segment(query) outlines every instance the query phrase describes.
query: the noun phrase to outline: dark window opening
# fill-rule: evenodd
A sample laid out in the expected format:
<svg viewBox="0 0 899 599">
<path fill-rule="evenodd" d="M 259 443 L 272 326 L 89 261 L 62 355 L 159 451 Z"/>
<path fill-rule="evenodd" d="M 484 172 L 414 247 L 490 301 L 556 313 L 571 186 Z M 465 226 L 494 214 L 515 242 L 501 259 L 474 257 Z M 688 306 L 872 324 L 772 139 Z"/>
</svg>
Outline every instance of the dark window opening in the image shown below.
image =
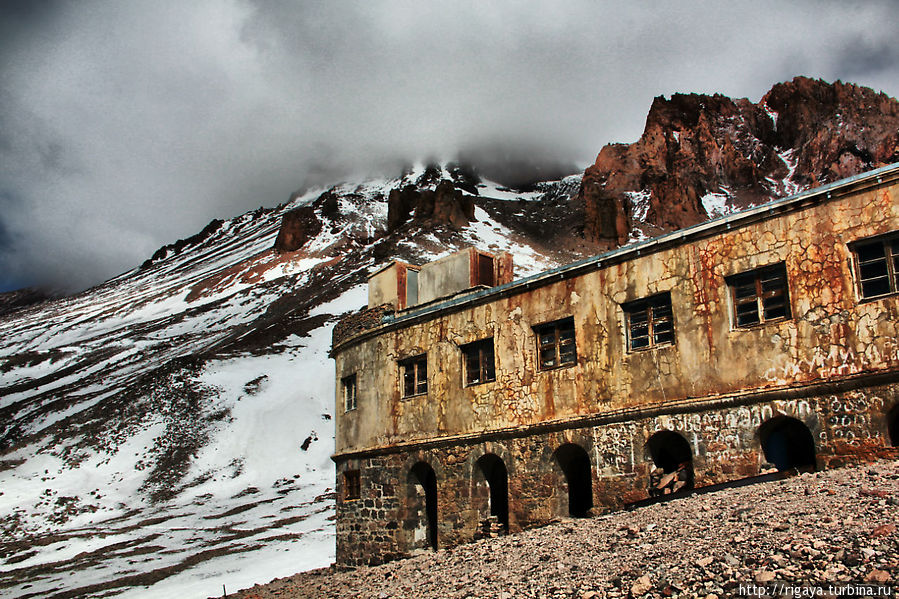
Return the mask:
<svg viewBox="0 0 899 599">
<path fill-rule="evenodd" d="M 856 259 L 857 275 L 859 283 L 861 297 L 865 299 L 896 293 L 899 289 L 899 235 L 895 234 L 890 236 L 872 241 L 853 244 L 851 247 Z"/>
<path fill-rule="evenodd" d="M 348 470 L 344 472 L 344 499 L 348 501 L 360 499 L 361 495 L 361 476 L 359 470 Z"/>
<path fill-rule="evenodd" d="M 650 483 L 649 492 L 651 496 L 668 494 L 687 491 L 694 487 L 693 455 L 688 441 L 678 433 L 666 430 L 657 432 L 650 437 L 647 443 L 647 447 L 656 469 L 650 477 Z"/>
<path fill-rule="evenodd" d="M 891 443 L 894 447 L 899 447 L 899 405 L 895 405 L 887 416 L 888 426 L 888 430 Z"/>
<path fill-rule="evenodd" d="M 495 366 L 494 345 L 493 338 L 472 342 L 461 347 L 464 363 L 465 385 L 469 386 L 492 381 L 495 381 Z"/>
<path fill-rule="evenodd" d="M 785 416 L 778 416 L 768 420 L 760 426 L 758 432 L 765 459 L 780 471 L 795 469 L 816 469 L 816 453 L 813 437 L 807 426 L 797 419 Z"/>
<path fill-rule="evenodd" d="M 413 466 L 410 472 L 412 487 L 411 492 L 418 502 L 416 516 L 416 520 L 411 524 L 416 528 L 421 525 L 422 518 L 420 500 L 424 498 L 424 523 L 426 532 L 425 539 L 428 547 L 435 550 L 438 546 L 437 529 L 438 518 L 437 503 L 437 484 L 435 471 L 430 465 L 424 462 L 419 462 Z"/>
<path fill-rule="evenodd" d="M 791 317 L 787 276 L 784 262 L 774 265 L 727 277 L 726 281 L 730 288 L 734 312 L 734 321 L 737 327 L 747 327 L 773 321 L 785 320 Z"/>
<path fill-rule="evenodd" d="M 625 314 L 628 336 L 628 346 L 630 350 L 635 350 L 653 347 L 658 345 L 674 343 L 674 328 L 670 293 L 667 292 L 621 305 Z"/>
<path fill-rule="evenodd" d="M 427 393 L 427 356 L 425 354 L 404 360 L 399 363 L 400 367 L 403 384 L 403 397 L 408 397 Z"/>
<path fill-rule="evenodd" d="M 534 327 L 537 342 L 538 362 L 539 369 L 546 370 L 576 364 L 577 358 L 574 324 L 573 318 L 569 317 L 561 320 Z"/>
<path fill-rule="evenodd" d="M 348 412 L 356 409 L 357 405 L 356 398 L 356 374 L 355 374 L 342 378 L 341 381 L 345 411 Z"/>
<path fill-rule="evenodd" d="M 509 526 L 508 499 L 508 479 L 507 470 L 501 458 L 494 454 L 486 454 L 477 460 L 477 465 L 489 488 L 489 512 L 491 517 L 495 518 L 502 530 L 508 531 Z"/>
<path fill-rule="evenodd" d="M 572 443 L 567 443 L 558 448 L 554 454 L 555 459 L 564 474 L 568 489 L 568 507 L 569 515 L 576 517 L 588 517 L 593 506 L 591 465 L 588 453 L 581 447 Z"/>
<path fill-rule="evenodd" d="M 491 287 L 495 285 L 494 266 L 494 260 L 491 256 L 483 254 L 477 254 L 477 279 L 475 283 L 477 285 L 483 285 Z"/>
</svg>

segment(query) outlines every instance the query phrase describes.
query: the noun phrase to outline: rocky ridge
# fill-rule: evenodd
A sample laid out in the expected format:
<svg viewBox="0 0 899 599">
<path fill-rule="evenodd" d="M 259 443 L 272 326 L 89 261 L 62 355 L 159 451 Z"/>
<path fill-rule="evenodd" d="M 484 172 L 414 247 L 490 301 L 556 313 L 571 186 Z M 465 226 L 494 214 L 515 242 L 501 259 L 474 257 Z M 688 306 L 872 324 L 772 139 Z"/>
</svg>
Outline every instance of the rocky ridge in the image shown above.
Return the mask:
<svg viewBox="0 0 899 599">
<path fill-rule="evenodd" d="M 776 85 L 757 102 L 718 95 L 675 94 L 669 99 L 659 96 L 652 103 L 641 139 L 631 144 L 609 144 L 602 149 L 593 165 L 586 169 L 578 198 L 585 202 L 584 237 L 608 249 L 641 237 L 650 237 L 697 223 L 730 212 L 899 161 L 899 101 L 855 84 L 798 78 Z"/>
</svg>

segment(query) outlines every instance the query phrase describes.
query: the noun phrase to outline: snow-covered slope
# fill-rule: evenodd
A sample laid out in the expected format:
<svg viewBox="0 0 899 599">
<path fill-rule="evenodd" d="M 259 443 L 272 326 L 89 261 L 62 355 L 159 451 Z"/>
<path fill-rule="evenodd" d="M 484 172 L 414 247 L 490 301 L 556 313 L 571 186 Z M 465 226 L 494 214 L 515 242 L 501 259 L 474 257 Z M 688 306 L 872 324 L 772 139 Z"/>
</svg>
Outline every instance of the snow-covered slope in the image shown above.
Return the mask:
<svg viewBox="0 0 899 599">
<path fill-rule="evenodd" d="M 554 228 L 547 214 L 562 209 L 578 189 L 579 177 L 541 185 L 525 194 L 482 181 L 465 193 L 476 198 L 475 221 L 460 229 L 414 222 L 390 233 L 386 230 L 388 190 L 407 184 L 433 185 L 435 179 L 456 177 L 450 170 L 418 168 L 398 179 L 375 180 L 332 188 L 338 210 L 323 207 L 318 189 L 274 210 L 261 209 L 211 226 L 190 240 L 163 249 L 145 265 L 80 294 L 26 308 L 0 319 L 0 595 L 12 597 L 206 597 L 330 563 L 333 559 L 333 366 L 327 355 L 333 325 L 340 316 L 366 304 L 365 275 L 376 266 L 395 258 L 422 263 L 469 245 L 514 252 L 517 277 L 544 270 L 576 257 L 576 251 L 549 250 L 534 230 Z M 283 214 L 301 205 L 312 205 L 323 226 L 300 250 L 279 254 L 272 250 Z"/>
</svg>

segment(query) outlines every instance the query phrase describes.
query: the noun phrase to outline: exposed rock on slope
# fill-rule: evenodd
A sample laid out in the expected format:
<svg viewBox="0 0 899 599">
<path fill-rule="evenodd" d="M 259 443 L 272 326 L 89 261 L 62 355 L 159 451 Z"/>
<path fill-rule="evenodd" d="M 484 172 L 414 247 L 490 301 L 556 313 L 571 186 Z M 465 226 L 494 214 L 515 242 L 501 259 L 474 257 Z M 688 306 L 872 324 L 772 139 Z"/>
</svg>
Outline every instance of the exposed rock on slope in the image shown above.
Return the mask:
<svg viewBox="0 0 899 599">
<path fill-rule="evenodd" d="M 24 288 L 13 291 L 0 293 L 0 317 L 25 307 L 41 302 L 52 297 L 44 291 L 36 288 Z"/>
<path fill-rule="evenodd" d="M 899 160 L 899 102 L 883 94 L 853 84 L 833 83 L 801 77 L 774 86 L 756 105 L 746 99 L 733 100 L 721 95 L 675 94 L 669 99 L 657 96 L 650 109 L 642 137 L 634 144 L 612 144 L 603 148 L 594 164 L 586 170 L 579 196 L 585 201 L 585 238 L 606 247 L 615 247 L 642 236 L 651 236 L 694 224 L 712 217 L 875 168 Z"/>
<path fill-rule="evenodd" d="M 388 197 L 388 231 L 394 231 L 411 219 L 435 225 L 446 224 L 460 229 L 474 219 L 474 204 L 470 195 L 462 195 L 465 184 L 446 179 L 433 182 L 427 180 L 430 172 L 425 172 L 416 184 L 411 184 L 391 190 Z"/>
<path fill-rule="evenodd" d="M 302 206 L 285 213 L 282 218 L 281 226 L 274 244 L 275 251 L 288 252 L 297 250 L 321 231 L 322 225 L 316 216 L 313 206 Z"/>
</svg>

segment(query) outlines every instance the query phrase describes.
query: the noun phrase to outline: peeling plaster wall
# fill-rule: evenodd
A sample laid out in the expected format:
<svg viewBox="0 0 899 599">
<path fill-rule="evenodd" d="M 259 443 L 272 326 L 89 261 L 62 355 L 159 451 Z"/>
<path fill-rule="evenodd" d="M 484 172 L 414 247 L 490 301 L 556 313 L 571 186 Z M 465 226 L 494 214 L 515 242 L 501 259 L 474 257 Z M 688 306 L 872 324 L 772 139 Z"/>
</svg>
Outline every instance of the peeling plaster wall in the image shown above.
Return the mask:
<svg viewBox="0 0 899 599">
<path fill-rule="evenodd" d="M 859 303 L 847 242 L 899 229 L 896 184 L 812 206 L 705 239 L 442 316 L 345 346 L 336 353 L 337 378 L 358 373 L 358 409 L 337 418 L 337 453 L 449 435 L 476 433 L 668 402 L 679 402 L 758 389 L 796 386 L 820 380 L 899 368 L 899 298 L 893 296 Z M 787 265 L 792 319 L 747 329 L 733 328 L 726 276 L 782 261 Z M 628 353 L 622 303 L 665 291 L 671 294 L 675 327 L 675 344 Z M 533 326 L 569 316 L 574 318 L 578 359 L 576 366 L 547 371 L 538 371 Z M 464 388 L 461 344 L 493 336 L 495 344 L 496 381 Z M 424 353 L 428 355 L 428 395 L 402 399 L 397 360 Z"/>
<path fill-rule="evenodd" d="M 471 254 L 476 252 L 470 247 L 467 251 L 462 251 L 429 263 L 422 265 L 419 278 L 419 303 L 425 303 L 467 289 L 472 286 L 471 277 Z"/>
</svg>

